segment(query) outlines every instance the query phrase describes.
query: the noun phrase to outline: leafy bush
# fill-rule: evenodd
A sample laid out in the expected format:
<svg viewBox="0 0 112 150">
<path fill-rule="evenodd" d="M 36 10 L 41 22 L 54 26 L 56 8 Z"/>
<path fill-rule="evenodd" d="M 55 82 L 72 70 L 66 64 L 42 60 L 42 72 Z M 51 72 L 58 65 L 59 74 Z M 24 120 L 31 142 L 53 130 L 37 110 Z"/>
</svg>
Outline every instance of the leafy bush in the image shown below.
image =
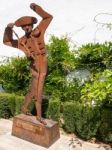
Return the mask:
<svg viewBox="0 0 112 150">
<path fill-rule="evenodd" d="M 100 115 L 100 109 L 97 107 L 83 106 L 82 112 L 80 114 L 79 118 L 77 118 L 76 125 L 76 132 L 80 137 L 85 139 L 87 140 L 93 138 L 91 137 L 95 137 L 101 122 Z"/>
<path fill-rule="evenodd" d="M 45 119 L 47 117 L 47 113 L 49 104 L 49 100 L 46 98 L 45 97 L 42 101 L 42 115 Z"/>
<path fill-rule="evenodd" d="M 51 36 L 51 38 L 47 46 L 48 52 L 48 75 L 46 79 L 45 90 L 46 95 L 52 95 L 52 93 L 60 93 L 60 97 L 62 95 L 66 85 L 66 78 L 67 74 L 75 68 L 74 65 L 75 58 L 73 53 L 71 51 L 69 41 L 67 37 L 63 37 L 59 38 L 54 36 Z M 56 91 L 58 90 L 59 92 Z"/>
<path fill-rule="evenodd" d="M 49 101 L 49 104 L 47 112 L 47 117 L 50 119 L 52 119 L 56 121 L 59 121 L 60 117 L 60 100 L 59 99 L 55 99 L 51 98 Z"/>
<path fill-rule="evenodd" d="M 87 103 L 91 104 L 94 103 L 96 105 L 102 105 L 106 102 L 108 101 L 110 104 L 112 101 L 112 71 L 107 69 L 104 71 L 93 75 L 93 77 L 91 77 L 90 81 L 86 83 L 84 88 L 83 88 L 81 92 L 82 94 L 81 98 L 83 102 L 89 104 Z"/>
<path fill-rule="evenodd" d="M 13 116 L 14 116 L 15 112 L 15 95 L 14 94 L 0 93 L 0 118 L 9 118 Z"/>
<path fill-rule="evenodd" d="M 100 124 L 100 113 L 99 108 L 92 107 L 88 106 L 84 106 L 84 105 L 79 103 L 69 102 L 70 103 L 65 103 L 64 106 L 64 110 L 63 114 L 65 127 L 66 131 L 75 133 L 79 136 L 85 139 L 89 139 L 95 136 L 97 132 L 98 128 Z"/>
<path fill-rule="evenodd" d="M 83 87 L 81 83 L 78 79 L 74 78 L 70 81 L 67 81 L 67 85 L 66 83 L 64 90 L 63 88 L 63 93 L 61 93 L 61 101 L 65 102 L 74 101 L 80 101 L 81 95 L 81 91 L 82 87 Z"/>
<path fill-rule="evenodd" d="M 15 105 L 16 103 L 15 108 L 15 115 L 17 115 L 21 113 L 21 108 L 23 103 L 24 97 L 22 96 L 15 96 Z"/>
<path fill-rule="evenodd" d="M 81 67 L 83 66 L 84 68 L 88 68 L 90 70 L 94 72 L 99 71 L 103 71 L 104 69 L 112 67 L 112 62 L 111 64 L 112 56 L 112 43 L 110 42 L 106 42 L 102 44 L 97 43 L 95 44 L 91 43 L 84 45 L 81 46 L 78 50 L 77 65 L 77 67 Z"/>
<path fill-rule="evenodd" d="M 16 115 L 17 115 L 21 113 L 21 110 L 23 103 L 25 97 L 23 96 L 16 96 L 16 101 L 15 99 L 16 103 L 16 113 L 15 111 Z M 34 99 L 33 98 L 30 104 L 29 105 L 29 109 L 28 107 L 29 111 L 33 114 L 31 115 L 36 115 L 36 111 Z"/>
<path fill-rule="evenodd" d="M 15 115 L 17 115 L 21 113 L 21 108 L 23 104 L 24 98 L 24 96 L 19 96 L 14 94 L 4 93 L 0 93 L 0 117 L 5 118 L 9 118 Z M 59 119 L 60 107 L 60 103 L 58 99 L 57 100 L 53 100 L 53 102 L 50 98 L 49 102 L 50 101 L 48 104 L 48 100 L 44 99 L 43 100 L 42 107 L 42 112 L 44 118 L 45 116 L 46 118 L 47 114 L 50 119 L 58 120 Z M 32 100 L 29 106 L 29 112 L 30 110 L 32 114 L 36 115 L 35 103 L 33 99 Z"/>
<path fill-rule="evenodd" d="M 3 118 L 8 118 L 12 117 L 21 113 L 21 109 L 23 104 L 24 98 L 24 96 L 19 96 L 14 94 L 4 93 L 0 93 L 0 117 Z M 34 105 L 34 101 L 32 100 L 31 104 L 30 102 L 29 110 L 33 113 L 34 113 L 35 106 Z"/>
<path fill-rule="evenodd" d="M 77 117 L 81 115 L 79 115 L 80 111 L 81 113 L 82 107 L 78 102 L 77 105 L 75 101 L 75 103 L 73 102 L 68 102 L 64 103 L 64 104 L 63 108 L 64 106 L 63 112 L 64 126 L 67 132 L 73 133 L 72 132 L 74 133 L 76 130 L 76 115 Z"/>
<path fill-rule="evenodd" d="M 110 143 L 111 142 L 112 144 L 112 108 L 103 108 L 101 115 L 101 124 L 99 128 L 99 133 L 98 131 L 99 135 L 98 133 L 99 138 L 105 142 L 109 142 Z"/>
<path fill-rule="evenodd" d="M 25 94 L 28 88 L 28 87 L 30 80 L 30 75 L 29 71 L 30 73 L 28 66 L 29 64 L 26 58 L 24 57 L 15 57 L 13 58 L 13 57 L 6 61 L 5 64 L 0 65 L 0 85 L 1 83 L 3 87 L 6 92 L 11 93 L 15 93 L 19 95 L 24 94 Z"/>
</svg>

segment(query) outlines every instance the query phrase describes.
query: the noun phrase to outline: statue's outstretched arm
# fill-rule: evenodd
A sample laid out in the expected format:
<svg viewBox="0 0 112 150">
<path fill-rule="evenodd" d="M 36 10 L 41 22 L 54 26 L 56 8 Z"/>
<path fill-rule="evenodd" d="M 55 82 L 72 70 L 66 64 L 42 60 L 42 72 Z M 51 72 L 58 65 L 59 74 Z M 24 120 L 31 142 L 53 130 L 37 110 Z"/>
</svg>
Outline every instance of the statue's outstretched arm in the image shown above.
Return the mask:
<svg viewBox="0 0 112 150">
<path fill-rule="evenodd" d="M 5 29 L 4 33 L 3 42 L 4 44 L 12 47 L 18 48 L 18 40 L 14 40 L 13 37 L 13 28 L 14 24 L 12 23 L 10 23 L 10 25 L 9 23 Z"/>
<path fill-rule="evenodd" d="M 41 31 L 45 31 L 49 25 L 51 21 L 53 18 L 53 16 L 44 10 L 38 5 L 37 5 L 34 3 L 33 2 L 30 6 L 30 8 L 36 12 L 41 18 L 42 16 L 42 19 L 38 26 L 38 27 Z"/>
</svg>

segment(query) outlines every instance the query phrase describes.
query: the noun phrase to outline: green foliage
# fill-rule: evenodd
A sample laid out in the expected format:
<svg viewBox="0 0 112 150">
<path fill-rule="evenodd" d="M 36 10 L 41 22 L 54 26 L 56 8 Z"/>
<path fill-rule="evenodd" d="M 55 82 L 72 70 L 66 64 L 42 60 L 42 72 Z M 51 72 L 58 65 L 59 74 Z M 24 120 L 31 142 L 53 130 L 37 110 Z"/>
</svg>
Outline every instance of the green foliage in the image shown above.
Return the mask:
<svg viewBox="0 0 112 150">
<path fill-rule="evenodd" d="M 107 102 L 112 102 L 112 71 L 107 69 L 108 70 L 106 70 L 103 72 L 98 73 L 96 74 L 92 77 L 91 77 L 90 81 L 86 83 L 84 88 L 83 88 L 81 92 L 82 92 L 82 98 L 81 96 L 82 101 L 86 103 L 87 104 L 92 104 L 94 103 L 96 105 L 102 105 L 106 102 L 109 101 Z"/>
<path fill-rule="evenodd" d="M 64 106 L 63 114 L 64 124 L 66 131 L 72 133 L 72 132 L 75 133 L 76 129 L 76 116 L 80 116 L 78 115 L 81 111 L 82 109 L 82 105 L 81 107 L 80 103 L 68 102 L 64 103 L 64 104 L 63 108 Z"/>
<path fill-rule="evenodd" d="M 97 132 L 101 122 L 100 117 L 100 109 L 97 107 L 83 106 L 82 112 L 80 114 L 79 119 L 77 115 L 76 128 L 76 133 L 82 138 L 87 140 L 91 138 L 96 136 Z"/>
<path fill-rule="evenodd" d="M 88 44 L 84 46 L 81 47 L 78 52 L 79 54 L 77 58 L 78 65 L 76 66 L 80 68 L 80 67 L 85 68 L 90 70 L 91 74 L 89 79 L 84 85 L 81 91 L 81 103 L 83 103 L 87 106 L 85 107 L 101 106 L 103 110 L 103 107 L 108 107 L 106 111 L 102 111 L 101 117 L 100 122 L 101 120 L 101 125 L 99 128 L 99 133 L 100 139 L 101 139 L 106 142 L 111 142 L 112 140 L 112 130 L 111 126 L 112 126 L 111 118 L 111 114 L 110 110 L 112 107 L 112 69 L 111 71 L 112 65 L 112 44 L 111 42 L 107 42 L 103 44 Z M 82 133 L 81 137 L 83 137 L 86 131 L 86 128 Z M 89 111 L 88 114 L 90 114 Z"/>
<path fill-rule="evenodd" d="M 65 128 L 68 132 L 72 132 L 77 134 L 79 136 L 87 140 L 88 139 L 89 139 L 95 136 L 97 132 L 98 128 L 100 124 L 100 112 L 98 108 L 94 107 L 84 106 L 83 104 L 74 102 L 68 102 L 64 104 L 64 110 L 63 115 L 65 123 Z"/>
<path fill-rule="evenodd" d="M 23 96 L 15 96 L 15 115 L 17 115 L 21 113 L 21 110 L 24 98 Z"/>
<path fill-rule="evenodd" d="M 0 118 L 8 118 L 12 117 L 21 113 L 21 108 L 23 104 L 24 97 L 23 96 L 19 96 L 14 94 L 4 93 L 0 93 Z M 34 101 L 32 101 L 30 106 L 29 109 L 31 112 L 34 108 Z"/>
<path fill-rule="evenodd" d="M 16 107 L 15 105 L 16 108 L 15 115 L 17 115 L 21 113 L 21 109 L 23 105 L 24 97 L 25 96 L 17 96 L 16 94 L 15 99 Z M 35 110 L 35 106 L 33 98 L 29 106 L 29 110 L 32 114 L 36 115 Z"/>
<path fill-rule="evenodd" d="M 59 121 L 60 117 L 60 100 L 58 99 L 53 99 L 53 98 L 49 100 L 49 104 L 47 112 L 47 117 L 50 119 L 52 119 L 56 121 Z"/>
<path fill-rule="evenodd" d="M 74 81 L 68 84 L 67 78 L 66 80 L 68 74 L 75 68 L 75 59 L 73 51 L 70 48 L 69 40 L 66 36 L 64 37 L 59 38 L 52 36 L 47 46 L 48 52 L 48 74 L 46 79 L 44 88 L 45 94 L 46 95 L 58 97 L 60 97 L 60 100 L 65 101 L 68 99 L 75 99 L 75 98 L 79 99 L 79 96 L 77 98 L 76 95 L 81 95 L 80 94 L 80 88 L 76 82 Z M 4 64 L 0 66 L 0 82 L 3 86 L 6 92 L 13 93 L 11 92 L 18 94 L 18 95 L 22 95 L 25 94 L 28 88 L 30 77 L 28 66 L 29 65 L 27 59 L 25 58 L 17 57 L 19 58 L 14 58 L 8 59 L 10 60 L 4 63 Z"/>
<path fill-rule="evenodd" d="M 64 90 L 66 83 L 66 76 L 70 71 L 74 69 L 74 54 L 70 51 L 70 47 L 69 42 L 67 38 L 68 37 L 63 37 L 59 39 L 59 38 L 52 36 L 50 41 L 48 45 L 47 44 L 48 54 L 48 75 L 46 79 L 45 91 L 47 95 L 52 95 L 53 91 L 55 92 L 53 93 L 59 93 L 57 94 L 61 95 Z M 61 91 L 61 94 L 60 93 Z"/>
<path fill-rule="evenodd" d="M 49 104 L 49 100 L 45 98 L 42 100 L 42 115 L 45 119 L 47 117 L 47 113 Z"/>
<path fill-rule="evenodd" d="M 112 143 L 112 109 L 110 108 L 103 108 L 101 115 L 101 124 L 99 128 L 99 135 L 98 133 L 99 138 L 105 142 L 111 143 L 110 142 Z"/>
<path fill-rule="evenodd" d="M 24 98 L 24 96 L 16 96 L 15 102 L 16 104 L 15 108 L 16 107 L 15 115 L 17 115 L 21 113 L 21 109 L 23 104 Z M 42 115 L 45 119 L 46 118 L 48 109 L 48 104 L 49 106 L 48 101 L 47 99 L 43 99 L 42 104 Z M 33 98 L 29 106 L 29 111 L 33 114 L 31 115 L 36 115 L 36 113 L 35 102 Z"/>
<path fill-rule="evenodd" d="M 66 36 L 60 38 L 52 36 L 47 46 L 48 52 L 48 74 L 46 79 L 44 88 L 45 94 L 51 97 L 48 105 L 48 101 L 44 101 L 42 106 L 44 116 L 54 120 L 59 120 L 60 116 L 60 103 L 63 102 L 64 104 L 64 108 L 63 115 L 65 123 L 65 128 L 67 132 L 73 132 L 77 134 L 81 137 L 85 139 L 89 139 L 96 135 L 96 134 L 101 121 L 101 130 L 99 127 L 99 134 L 104 142 L 105 141 L 110 142 L 112 138 L 111 131 L 111 115 L 109 119 L 109 112 L 112 107 L 112 46 L 112 42 L 106 42 L 103 44 L 90 44 L 83 45 L 76 51 L 71 50 L 69 40 Z M 29 63 L 26 58 L 21 58 L 12 58 L 0 66 L 0 84 L 2 84 L 5 90 L 5 91 L 22 95 L 26 93 L 30 80 L 30 72 L 28 67 Z M 0 97 L 0 117 L 4 117 L 7 118 L 20 113 L 24 97 L 20 96 L 15 96 L 15 101 L 13 96 L 9 96 L 5 95 Z M 86 69 L 90 71 L 90 75 L 88 80 L 82 86 L 79 81 L 74 78 L 73 80 L 67 78 L 70 74 L 75 68 L 79 69 Z M 100 117 L 100 107 L 104 107 L 108 105 L 108 111 L 102 111 L 101 120 Z M 34 103 L 32 100 L 30 111 L 34 108 Z M 2 99 L 6 99 L 5 101 Z"/>
<path fill-rule="evenodd" d="M 0 118 L 9 118 L 13 116 L 14 116 L 15 112 L 15 98 L 14 94 L 0 93 Z"/>
<path fill-rule="evenodd" d="M 29 84 L 30 76 L 28 66 L 28 62 L 26 58 L 22 57 L 18 57 L 16 58 L 12 58 L 6 61 L 8 62 L 0 66 L 0 84 L 2 84 L 4 89 L 5 89 L 6 92 L 13 93 L 23 94 L 25 93 L 27 89 Z"/>
<path fill-rule="evenodd" d="M 78 50 L 77 65 L 77 67 L 86 68 L 94 72 L 94 71 L 96 72 L 97 71 L 101 71 L 107 68 L 108 68 L 112 67 L 112 43 L 110 42 L 106 42 L 103 44 L 98 44 L 100 43 L 94 44 L 90 43 L 86 45 L 82 45 Z"/>
<path fill-rule="evenodd" d="M 81 94 L 81 90 L 83 87 L 78 79 L 75 78 L 71 81 L 67 81 L 67 84 L 66 84 L 63 92 L 61 96 L 61 101 L 65 102 L 65 101 L 69 102 L 67 101 L 80 101 Z"/>
</svg>

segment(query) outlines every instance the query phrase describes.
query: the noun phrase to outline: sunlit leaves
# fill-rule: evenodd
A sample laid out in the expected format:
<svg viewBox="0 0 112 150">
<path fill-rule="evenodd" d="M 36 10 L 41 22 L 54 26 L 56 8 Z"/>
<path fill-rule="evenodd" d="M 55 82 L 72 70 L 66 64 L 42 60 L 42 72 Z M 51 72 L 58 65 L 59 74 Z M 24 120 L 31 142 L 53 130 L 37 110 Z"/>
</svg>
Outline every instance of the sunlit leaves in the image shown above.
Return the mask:
<svg viewBox="0 0 112 150">
<path fill-rule="evenodd" d="M 111 102 L 112 102 L 112 71 L 107 69 L 104 71 L 93 75 L 95 76 L 91 78 L 90 81 L 91 82 L 86 83 L 84 88 L 82 90 L 82 98 L 81 96 L 82 101 L 86 102 L 85 103 L 91 104 L 95 103 L 93 104 L 104 104 L 106 101 Z"/>
</svg>

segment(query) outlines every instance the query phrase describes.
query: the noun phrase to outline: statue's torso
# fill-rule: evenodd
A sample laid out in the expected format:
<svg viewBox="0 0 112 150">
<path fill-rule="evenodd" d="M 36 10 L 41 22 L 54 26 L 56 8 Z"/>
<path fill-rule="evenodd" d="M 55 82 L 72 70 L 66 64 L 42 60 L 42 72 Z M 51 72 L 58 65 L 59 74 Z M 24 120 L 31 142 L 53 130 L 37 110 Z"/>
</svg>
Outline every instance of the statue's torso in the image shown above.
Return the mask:
<svg viewBox="0 0 112 150">
<path fill-rule="evenodd" d="M 18 44 L 18 48 L 22 50 L 24 52 L 26 53 L 24 54 L 28 53 L 25 51 L 29 51 L 31 53 L 35 53 L 36 54 L 37 53 L 38 55 L 39 50 L 41 52 L 46 51 L 45 47 L 44 36 L 41 31 L 38 35 L 35 34 L 35 30 L 34 29 L 29 37 L 24 36 L 20 38 Z"/>
<path fill-rule="evenodd" d="M 46 53 L 44 38 L 44 34 L 41 33 L 41 31 L 39 35 L 37 35 L 35 34 L 35 30 L 33 30 L 31 34 L 32 35 L 28 37 L 24 36 L 19 39 L 18 44 L 18 48 L 22 50 L 25 54 L 30 62 L 30 67 L 32 74 L 32 75 L 36 73 L 34 72 L 37 72 L 38 68 L 38 64 L 37 62 L 38 56 L 42 55 L 40 56 L 43 57 L 41 56 L 46 57 L 45 55 Z M 34 58 L 32 56 L 33 54 Z"/>
</svg>

